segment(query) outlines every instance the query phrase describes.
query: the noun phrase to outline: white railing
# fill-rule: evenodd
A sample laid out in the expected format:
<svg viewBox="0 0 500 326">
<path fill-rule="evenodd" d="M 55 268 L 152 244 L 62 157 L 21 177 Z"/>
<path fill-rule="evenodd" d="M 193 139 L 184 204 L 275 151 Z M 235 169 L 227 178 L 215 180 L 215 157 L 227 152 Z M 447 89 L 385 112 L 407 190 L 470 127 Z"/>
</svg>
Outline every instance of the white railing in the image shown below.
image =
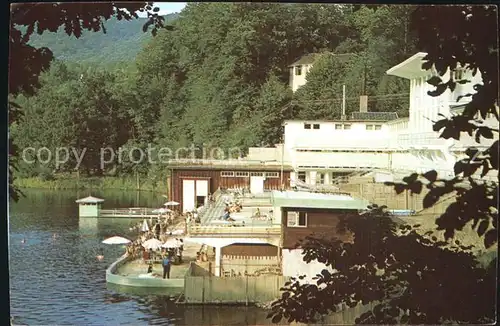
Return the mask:
<svg viewBox="0 0 500 326">
<path fill-rule="evenodd" d="M 243 235 L 270 236 L 279 236 L 281 233 L 281 225 L 277 224 L 266 226 L 230 226 L 226 225 L 214 226 L 201 225 L 197 226 L 191 226 L 189 229 L 189 235 L 193 237 L 207 236 L 211 236 L 240 237 Z"/>
<path fill-rule="evenodd" d="M 433 146 L 444 146 L 447 144 L 447 140 L 440 138 L 438 133 L 434 132 L 428 132 L 424 133 L 411 133 L 399 134 L 397 137 L 397 146 L 402 147 L 409 147 L 417 145 L 420 146 L 424 146 L 428 145 Z"/>
</svg>

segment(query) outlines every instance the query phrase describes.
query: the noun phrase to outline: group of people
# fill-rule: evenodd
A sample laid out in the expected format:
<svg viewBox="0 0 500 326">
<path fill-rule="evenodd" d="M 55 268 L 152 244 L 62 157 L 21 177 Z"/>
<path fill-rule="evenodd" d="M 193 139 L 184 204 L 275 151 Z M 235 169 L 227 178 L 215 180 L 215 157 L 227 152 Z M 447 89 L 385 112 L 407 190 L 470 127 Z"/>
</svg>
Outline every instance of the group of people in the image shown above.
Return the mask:
<svg viewBox="0 0 500 326">
<path fill-rule="evenodd" d="M 179 264 L 183 262 L 182 258 L 182 254 L 184 249 L 184 244 L 183 239 L 175 238 L 177 243 L 175 248 L 163 248 L 160 252 L 156 251 L 156 252 L 151 249 L 143 251 L 143 261 L 149 261 L 147 273 L 149 274 L 153 272 L 153 264 L 152 260 L 161 259 L 163 270 L 163 278 L 170 278 L 171 265 L 175 264 Z"/>
<path fill-rule="evenodd" d="M 233 221 L 235 220 L 231 219 L 230 214 L 236 212 L 240 212 L 242 209 L 243 208 L 241 204 L 239 203 L 230 203 L 226 202 L 226 205 L 224 209 L 224 213 L 222 217 L 223 219 L 224 220 L 229 221 Z"/>
</svg>

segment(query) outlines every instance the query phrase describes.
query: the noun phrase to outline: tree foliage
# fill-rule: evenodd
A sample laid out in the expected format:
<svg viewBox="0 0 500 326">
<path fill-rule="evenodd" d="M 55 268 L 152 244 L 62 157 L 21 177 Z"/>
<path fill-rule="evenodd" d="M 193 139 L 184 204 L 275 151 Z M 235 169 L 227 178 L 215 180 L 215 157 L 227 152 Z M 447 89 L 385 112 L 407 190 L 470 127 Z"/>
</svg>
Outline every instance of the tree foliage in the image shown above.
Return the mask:
<svg viewBox="0 0 500 326">
<path fill-rule="evenodd" d="M 403 179 L 403 183 L 390 183 L 398 194 L 407 189 L 412 193 L 420 193 L 425 186 L 429 191 L 424 200 L 424 207 L 431 207 L 445 194 L 456 193 L 456 199 L 436 221 L 436 229 L 444 233 L 444 242 L 431 235 L 432 231 L 422 235 L 418 225 L 397 225 L 384 213 L 382 208 L 375 207 L 370 213 L 344 221 L 343 227 L 355 235 L 351 243 L 328 239 L 320 235 L 309 236 L 302 244 L 305 261 L 317 260 L 336 270 L 332 273 L 325 269 L 316 278 L 314 284 L 305 284 L 296 278 L 284 286 L 282 297 L 274 302 L 269 316 L 275 323 L 284 318 L 289 321 L 312 322 L 340 309 L 339 305 L 355 306 L 359 303 L 376 303 L 375 307 L 357 318 L 355 323 L 380 324 L 395 324 L 490 323 L 495 321 L 496 278 L 497 254 L 493 251 L 493 260 L 480 262 L 470 247 L 464 246 L 453 236 L 472 227 L 484 241 L 475 245 L 489 249 L 498 244 L 498 140 L 483 151 L 473 147 L 466 151 L 466 157 L 455 164 L 455 177 L 449 180 L 439 179 L 436 171 L 419 174 L 415 173 Z M 441 80 L 447 70 L 455 70 L 458 64 L 481 74 L 483 81 L 474 87 L 475 91 L 462 113 L 435 122 L 433 128 L 443 138 L 459 139 L 462 132 L 473 135 L 479 145 L 483 139 L 498 139 L 498 130 L 487 126 L 482 122 L 488 114 L 498 118 L 498 51 L 497 36 L 486 31 L 497 30 L 497 12 L 494 6 L 425 6 L 415 9 L 412 20 L 412 29 L 416 31 L 418 38 L 417 48 L 428 53 L 422 68 L 427 69 L 434 67 L 439 75 L 427 81 L 437 89 L 429 92 L 429 96 L 439 96 L 448 88 L 453 90 L 457 82 L 464 83 L 468 81 Z M 488 178 L 489 171 L 494 177 Z"/>
<path fill-rule="evenodd" d="M 492 322 L 495 318 L 495 303 L 496 261 L 488 262 L 487 267 L 483 267 L 467 247 L 457 242 L 451 244 L 417 233 L 419 225 L 409 225 L 396 222 L 384 212 L 385 207 L 373 207 L 368 213 L 355 218 L 346 218 L 341 221 L 339 231 L 353 233 L 353 242 L 346 242 L 319 234 L 307 237 L 302 244 L 304 248 L 304 261 L 308 263 L 315 260 L 325 264 L 334 271 L 324 270 L 314 278 L 312 283 L 302 282 L 302 277 L 294 278 L 285 284 L 281 298 L 273 302 L 269 317 L 276 323 L 282 320 L 312 323 L 322 321 L 324 316 L 348 307 L 377 302 L 374 308 L 356 317 L 356 323 L 365 324 L 439 324 L 453 322 L 472 324 Z"/>
<path fill-rule="evenodd" d="M 73 35 L 78 39 L 84 30 L 97 32 L 101 30 L 105 32 L 104 22 L 114 16 L 119 20 L 130 20 L 138 17 L 136 11 L 146 12 L 148 18 L 143 27 L 144 32 L 152 25 L 152 33 L 156 35 L 157 29 L 163 27 L 164 18 L 158 15 L 158 8 L 153 8 L 151 2 L 111 2 L 107 3 L 82 3 L 77 5 L 69 3 L 16 3 L 11 5 L 9 44 L 10 53 L 9 60 L 9 95 L 15 96 L 22 94 L 30 96 L 40 87 L 38 78 L 42 71 L 47 70 L 53 57 L 52 51 L 46 47 L 36 48 L 28 43 L 33 33 L 41 34 L 47 31 L 56 32 L 60 27 L 64 27 L 64 31 L 69 35 Z M 16 201 L 21 193 L 13 184 L 18 161 L 18 150 L 9 134 L 9 196 Z M 9 127 L 22 115 L 21 108 L 15 102 L 9 101 Z"/>
<path fill-rule="evenodd" d="M 484 120 L 489 116 L 494 116 L 498 121 L 498 50 L 497 37 L 491 33 L 484 34 L 484 25 L 497 31 L 497 8 L 493 6 L 452 6 L 450 7 L 422 7 L 415 14 L 415 24 L 419 34 L 420 47 L 427 53 L 423 69 L 434 67 L 440 76 L 460 66 L 481 74 L 482 84 L 474 85 L 475 93 L 467 95 L 470 99 L 462 113 L 436 121 L 433 126 L 433 130 L 440 133 L 441 138 L 459 140 L 462 133 L 473 136 L 479 146 L 470 148 L 465 152 L 466 157 L 456 162 L 454 167 L 455 177 L 450 180 L 437 179 L 437 173 L 430 171 L 422 175 L 414 174 L 406 178 L 403 183 L 394 185 L 397 193 L 407 189 L 418 194 L 425 185 L 430 190 L 424 199 L 424 207 L 432 207 L 442 196 L 456 192 L 456 202 L 451 204 L 446 211 L 436 221 L 439 230 L 445 230 L 445 237 L 452 238 L 456 230 L 462 230 L 465 225 L 472 221 L 479 235 L 484 237 L 484 246 L 489 247 L 498 241 L 498 153 L 499 149 L 498 138 L 498 129 L 484 125 Z M 455 81 L 452 76 L 447 82 L 436 76 L 430 79 L 428 83 L 436 87 L 435 91 L 428 92 L 430 96 L 439 96 L 447 89 L 454 90 L 457 83 L 465 83 L 469 81 Z M 497 139 L 487 148 L 481 151 L 479 148 L 483 139 Z M 436 18 L 445 13 L 449 19 L 446 24 Z M 462 28 L 450 30 L 448 23 L 459 24 Z M 487 175 L 494 175 L 489 179 Z"/>
</svg>

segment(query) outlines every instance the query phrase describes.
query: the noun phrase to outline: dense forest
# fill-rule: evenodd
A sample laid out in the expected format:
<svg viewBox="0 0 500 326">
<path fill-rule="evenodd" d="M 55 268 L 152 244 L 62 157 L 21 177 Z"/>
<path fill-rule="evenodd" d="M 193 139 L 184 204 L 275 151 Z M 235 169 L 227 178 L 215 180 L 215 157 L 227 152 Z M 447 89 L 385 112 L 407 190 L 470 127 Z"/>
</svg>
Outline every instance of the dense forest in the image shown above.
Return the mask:
<svg viewBox="0 0 500 326">
<path fill-rule="evenodd" d="M 87 149 L 78 171 L 91 175 L 123 175 L 140 174 L 152 180 L 163 178 L 166 169 L 162 166 L 151 164 L 145 159 L 142 164 L 132 164 L 127 156 L 102 168 L 100 164 L 100 148 L 142 148 L 146 154 L 148 146 L 176 148 L 194 146 L 201 149 L 239 147 L 245 150 L 251 146 L 271 146 L 281 140 L 281 122 L 292 118 L 325 119 L 339 118 L 342 99 L 342 84 L 347 86 L 347 113 L 358 109 L 360 94 L 369 95 L 369 111 L 395 111 L 401 116 L 407 115 L 409 85 L 405 81 L 385 74 L 386 70 L 415 53 L 415 39 L 409 23 L 413 6 L 304 4 L 225 3 L 190 3 L 171 22 L 174 30 L 162 30 L 154 37 L 143 35 L 140 22 L 112 22 L 107 25 L 108 34 L 96 33 L 71 41 L 66 37 L 43 35 L 33 40 L 34 45 L 50 47 L 58 58 L 41 77 L 41 86 L 34 96 L 19 95 L 15 100 L 25 111 L 24 118 L 11 127 L 11 135 L 19 148 L 34 147 Z M 349 54 L 344 56 L 321 55 L 307 77 L 308 83 L 293 94 L 288 85 L 290 64 L 307 53 Z M 57 168 L 53 161 L 46 164 L 20 164 L 21 175 L 30 176 L 74 171 L 77 162 L 73 158 Z M 84 60 L 93 56 L 99 61 Z"/>
<path fill-rule="evenodd" d="M 64 33 L 62 25 L 58 32 L 47 32 L 40 35 L 35 33 L 31 38 L 29 43 L 35 47 L 49 47 L 54 54 L 54 57 L 59 60 L 78 62 L 86 62 L 92 64 L 103 64 L 105 65 L 131 61 L 135 58 L 145 43 L 151 40 L 151 33 L 143 33 L 142 28 L 147 18 L 141 18 L 129 21 L 123 20 L 119 20 L 114 16 L 105 23 L 106 33 L 97 33 L 90 31 L 82 31 L 82 35 L 78 38 L 73 35 L 70 36 Z M 164 16 L 165 22 L 167 25 L 176 18 L 177 14 L 175 13 Z"/>
</svg>

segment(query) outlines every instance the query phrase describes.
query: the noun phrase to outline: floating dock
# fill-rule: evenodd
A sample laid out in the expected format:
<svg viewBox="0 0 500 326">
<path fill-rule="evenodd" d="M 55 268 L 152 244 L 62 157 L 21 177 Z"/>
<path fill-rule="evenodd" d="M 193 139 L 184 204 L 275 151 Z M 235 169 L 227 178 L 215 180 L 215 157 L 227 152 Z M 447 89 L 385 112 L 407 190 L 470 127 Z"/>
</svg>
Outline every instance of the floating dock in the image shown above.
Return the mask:
<svg viewBox="0 0 500 326">
<path fill-rule="evenodd" d="M 160 209 L 146 208 L 142 207 L 136 208 L 128 208 L 106 209 L 102 209 L 101 206 L 104 201 L 104 199 L 89 196 L 75 201 L 79 204 L 79 217 L 108 218 L 136 218 L 141 219 L 158 217 L 171 210 L 169 210 L 164 208 Z"/>
</svg>

